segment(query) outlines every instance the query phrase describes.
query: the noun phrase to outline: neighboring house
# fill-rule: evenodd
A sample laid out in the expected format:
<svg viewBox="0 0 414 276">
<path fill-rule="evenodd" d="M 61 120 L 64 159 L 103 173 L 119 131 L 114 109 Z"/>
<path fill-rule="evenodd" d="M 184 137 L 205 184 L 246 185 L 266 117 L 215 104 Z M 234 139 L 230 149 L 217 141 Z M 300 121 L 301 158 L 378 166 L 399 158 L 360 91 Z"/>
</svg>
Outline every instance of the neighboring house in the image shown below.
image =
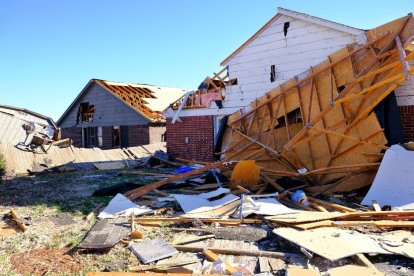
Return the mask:
<svg viewBox="0 0 414 276">
<path fill-rule="evenodd" d="M 33 134 L 37 132 L 43 133 L 48 135 L 52 138 L 56 131 L 57 127 L 54 121 L 48 117 L 26 109 L 4 105 L 0 105 L 0 144 L 19 146 L 23 146 L 27 145 L 31 142 Z"/>
<path fill-rule="evenodd" d="M 220 90 L 222 94 L 221 108 L 213 101 L 207 106 L 190 106 L 180 111 L 179 116 L 182 122 L 170 123 L 176 111 L 170 107 L 164 114 L 167 118 L 167 149 L 170 154 L 184 158 L 205 161 L 213 161 L 214 141 L 222 118 L 239 110 L 277 86 L 315 65 L 325 60 L 327 56 L 349 44 L 356 42 L 365 43 L 365 38 L 363 30 L 286 9 L 278 8 L 278 13 L 272 18 L 250 38 L 221 63 L 227 70 L 229 81 L 223 83 L 227 84 Z"/>
<path fill-rule="evenodd" d="M 185 90 L 180 88 L 161 87 L 152 85 L 106 81 L 92 78 L 56 123 L 61 129 L 62 138 L 71 138 L 75 146 L 82 147 L 99 147 L 104 149 L 121 147 L 136 146 L 164 141 L 165 127 L 165 118 L 161 112 L 167 108 L 169 104 L 185 94 Z"/>
</svg>

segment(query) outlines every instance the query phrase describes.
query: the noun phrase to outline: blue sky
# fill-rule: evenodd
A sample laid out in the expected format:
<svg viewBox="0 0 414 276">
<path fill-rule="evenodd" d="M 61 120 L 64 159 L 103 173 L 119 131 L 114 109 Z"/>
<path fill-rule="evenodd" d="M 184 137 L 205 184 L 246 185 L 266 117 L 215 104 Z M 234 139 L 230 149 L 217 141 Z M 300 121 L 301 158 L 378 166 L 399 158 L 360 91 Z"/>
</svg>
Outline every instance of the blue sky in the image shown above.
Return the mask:
<svg viewBox="0 0 414 276">
<path fill-rule="evenodd" d="M 29 109 L 52 117 L 57 120 L 71 102 L 91 78 L 154 84 L 190 88 L 195 88 L 204 77 L 219 69 L 219 63 L 246 40 L 276 13 L 276 8 L 280 6 L 356 27 L 368 29 L 405 15 L 414 10 L 414 0 L 371 1 L 273 0 L 81 0 L 0 0 L 0 104 L 12 105 Z"/>
</svg>

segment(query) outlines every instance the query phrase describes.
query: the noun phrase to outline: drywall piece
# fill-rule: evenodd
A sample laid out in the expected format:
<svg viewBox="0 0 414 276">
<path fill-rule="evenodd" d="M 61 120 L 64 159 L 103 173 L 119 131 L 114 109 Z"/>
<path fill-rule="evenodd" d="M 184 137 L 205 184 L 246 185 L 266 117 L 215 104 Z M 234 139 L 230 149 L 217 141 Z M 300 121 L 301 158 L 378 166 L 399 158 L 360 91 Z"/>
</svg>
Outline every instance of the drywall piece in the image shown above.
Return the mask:
<svg viewBox="0 0 414 276">
<path fill-rule="evenodd" d="M 291 228 L 279 228 L 272 231 L 277 235 L 282 237 L 302 247 L 331 261 L 333 261 L 358 254 L 359 253 L 378 253 L 389 254 L 391 253 L 384 249 L 368 235 L 361 234 L 354 231 L 331 228 L 321 228 L 303 231 L 301 231 Z"/>
<path fill-rule="evenodd" d="M 369 267 L 360 266 L 352 265 L 347 265 L 339 267 L 328 269 L 328 275 L 331 276 L 347 276 L 351 275 L 366 276 L 380 276 L 385 275 L 384 273 L 380 272 L 379 271 Z"/>
<path fill-rule="evenodd" d="M 186 214 L 206 212 L 214 210 L 236 201 L 240 198 L 232 194 L 228 194 L 221 198 L 216 200 L 208 200 L 210 199 L 227 193 L 231 190 L 223 188 L 220 188 L 214 191 L 197 195 L 189 195 L 175 194 L 171 195 L 177 200 L 183 210 Z"/>
<path fill-rule="evenodd" d="M 236 200 L 226 204 L 216 204 L 218 205 L 208 209 L 204 209 L 204 211 L 200 212 L 193 212 L 187 213 L 181 216 L 181 217 L 190 218 L 216 218 L 227 217 L 233 214 L 239 206 L 240 204 L 240 200 Z"/>
<path fill-rule="evenodd" d="M 289 224 L 294 223 L 302 223 L 320 221 L 327 220 L 335 218 L 345 217 L 347 215 L 346 213 L 332 212 L 318 212 L 304 211 L 300 211 L 300 212 L 288 214 L 282 214 L 269 217 L 265 218 L 267 219 L 274 222 L 287 223 Z"/>
<path fill-rule="evenodd" d="M 139 243 L 135 243 L 130 247 L 133 253 L 145 264 L 158 260 L 166 258 L 178 253 L 178 252 L 175 248 L 168 245 L 164 240 L 160 238 L 155 238 L 157 239 L 147 240 Z"/>
<path fill-rule="evenodd" d="M 243 217 L 246 217 L 252 214 L 265 215 L 274 215 L 283 214 L 296 213 L 301 211 L 291 209 L 285 206 L 275 199 L 273 198 L 266 198 L 254 200 L 251 196 L 244 196 L 242 212 L 243 212 Z M 240 217 L 240 208 L 235 212 L 234 217 Z"/>
<path fill-rule="evenodd" d="M 121 218 L 116 218 L 114 219 L 103 219 L 98 221 L 87 234 L 83 241 L 77 246 L 78 248 L 91 249 L 105 249 L 113 247 L 117 243 L 121 240 L 129 236 L 130 230 L 130 223 L 125 223 L 125 219 Z"/>
<path fill-rule="evenodd" d="M 379 242 L 380 246 L 384 248 L 385 250 L 414 259 L 414 238 L 410 231 L 402 230 L 398 230 L 396 231 L 382 233 L 378 236 L 373 236 L 373 238 Z"/>
<path fill-rule="evenodd" d="M 107 207 L 99 214 L 98 218 L 102 219 L 105 218 L 112 218 L 115 216 L 131 216 L 132 214 L 136 215 L 140 215 L 147 214 L 152 212 L 154 211 L 150 209 L 145 207 L 141 207 L 137 205 L 131 201 L 121 194 L 117 194 L 109 203 Z"/>
<path fill-rule="evenodd" d="M 366 205 L 371 205 L 372 200 L 376 200 L 380 205 L 381 207 L 385 205 L 397 206 L 401 206 L 413 203 L 414 201 L 414 171 L 411 166 L 414 162 L 414 151 L 409 151 L 398 145 L 394 145 L 386 151 L 374 181 L 370 189 L 361 204 Z"/>
<path fill-rule="evenodd" d="M 105 162 L 96 162 L 92 164 L 99 170 L 111 170 L 122 169 L 128 167 L 128 163 L 125 161 L 109 161 Z"/>
</svg>

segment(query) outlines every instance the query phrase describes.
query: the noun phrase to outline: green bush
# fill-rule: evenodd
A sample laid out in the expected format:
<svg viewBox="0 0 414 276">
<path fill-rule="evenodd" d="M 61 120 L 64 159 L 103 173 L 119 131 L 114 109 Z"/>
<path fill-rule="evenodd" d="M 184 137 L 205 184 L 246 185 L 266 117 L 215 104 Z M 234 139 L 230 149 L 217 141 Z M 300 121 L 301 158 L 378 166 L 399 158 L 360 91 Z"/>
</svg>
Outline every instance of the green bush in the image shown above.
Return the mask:
<svg viewBox="0 0 414 276">
<path fill-rule="evenodd" d="M 3 177 L 5 175 L 6 171 L 6 161 L 3 154 L 1 152 L 0 155 L 0 181 L 2 176 Z"/>
</svg>

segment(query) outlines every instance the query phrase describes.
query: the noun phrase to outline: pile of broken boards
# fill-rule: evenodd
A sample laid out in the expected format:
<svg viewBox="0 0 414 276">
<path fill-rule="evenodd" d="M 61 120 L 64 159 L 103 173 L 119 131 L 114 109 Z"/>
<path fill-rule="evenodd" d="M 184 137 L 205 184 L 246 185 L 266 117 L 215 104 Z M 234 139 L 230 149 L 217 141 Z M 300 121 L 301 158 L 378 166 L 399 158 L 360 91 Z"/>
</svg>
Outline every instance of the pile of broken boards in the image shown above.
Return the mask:
<svg viewBox="0 0 414 276">
<path fill-rule="evenodd" d="M 222 178 L 201 166 L 181 168 L 171 173 L 171 177 L 146 186 L 145 194 L 138 196 L 135 192 L 135 203 L 122 194 L 116 195 L 104 210 L 99 214 L 97 222 L 78 247 L 85 250 L 107 250 L 120 242 L 131 249 L 128 273 L 120 272 L 112 275 L 132 275 L 149 272 L 193 274 L 228 274 L 249 275 L 257 273 L 285 275 L 348 275 L 355 272 L 364 275 L 383 275 L 364 254 L 371 256 L 394 256 L 410 262 L 414 255 L 414 240 L 411 230 L 414 226 L 414 211 L 381 209 L 375 200 L 371 206 L 352 205 L 338 200 L 342 198 L 337 195 L 324 200 L 308 197 L 305 205 L 290 200 L 295 188 L 280 193 L 282 186 L 275 184 L 278 188 L 273 190 L 275 186 L 262 183 L 246 188 L 236 185 L 236 189 Z M 107 275 L 104 273 L 90 273 L 90 275 Z M 187 175 L 183 189 L 183 176 Z M 127 192 L 130 198 L 134 192 Z M 170 182 L 180 179 L 176 184 Z M 207 179 L 206 183 L 201 183 L 203 179 Z M 156 183 L 163 183 L 162 188 Z M 205 173 L 190 173 L 202 171 Z"/>
</svg>

